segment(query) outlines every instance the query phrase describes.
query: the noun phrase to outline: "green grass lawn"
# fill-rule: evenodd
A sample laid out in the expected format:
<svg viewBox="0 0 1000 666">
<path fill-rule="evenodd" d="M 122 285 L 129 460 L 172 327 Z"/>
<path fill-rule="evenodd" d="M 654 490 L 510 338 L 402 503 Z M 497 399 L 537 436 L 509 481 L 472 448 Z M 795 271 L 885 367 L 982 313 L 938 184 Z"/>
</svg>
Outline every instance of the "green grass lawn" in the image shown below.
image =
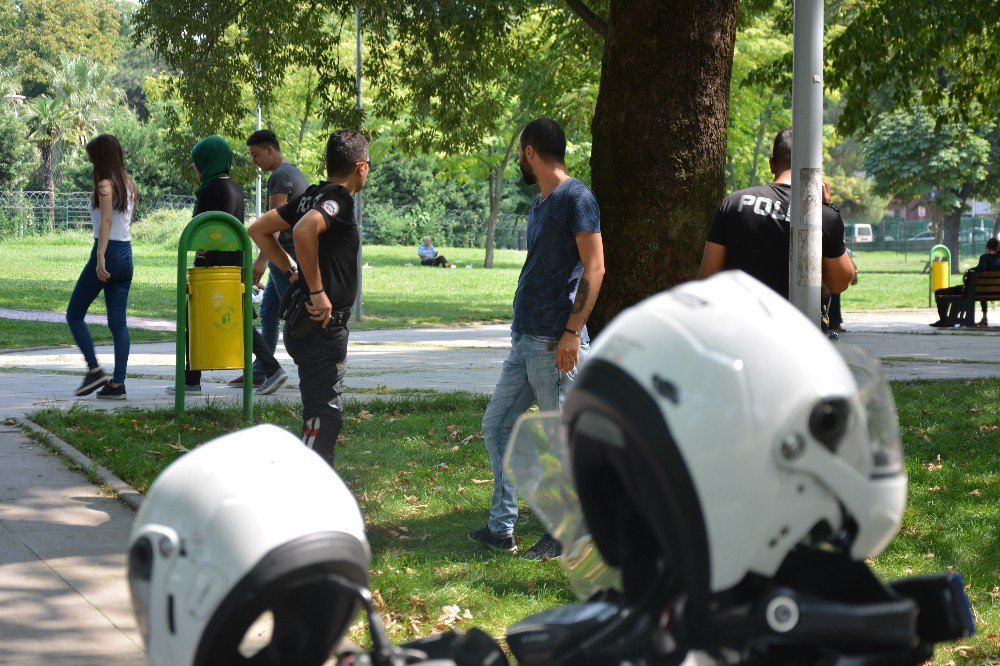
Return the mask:
<svg viewBox="0 0 1000 666">
<path fill-rule="evenodd" d="M 357 329 L 454 324 L 472 322 L 508 321 L 512 315 L 511 303 L 525 252 L 498 249 L 493 270 L 482 269 L 483 249 L 441 248 L 442 253 L 460 267 L 452 270 L 418 266 L 412 246 L 364 246 L 363 257 L 369 268 L 363 269 L 364 321 L 351 327 Z M 0 263 L 19 268 L 5 280 L 6 287 L 0 295 L 0 307 L 63 312 L 90 250 L 90 237 L 82 232 L 6 240 L 0 248 Z M 928 276 L 921 273 L 926 254 L 903 255 L 887 251 L 856 254 L 861 281 L 843 296 L 843 307 L 848 310 L 861 310 L 927 307 Z M 161 239 L 157 242 L 138 240 L 133 244 L 136 272 L 130 299 L 129 314 L 174 319 L 176 298 L 176 251 Z M 94 312 L 103 312 L 103 302 L 99 298 L 93 306 Z"/>
<path fill-rule="evenodd" d="M 486 398 L 464 394 L 443 394 L 433 398 L 347 403 L 343 447 L 338 449 L 338 469 L 357 497 L 365 517 L 373 554 L 373 583 L 394 640 L 436 632 L 444 606 L 456 604 L 473 616 L 469 623 L 500 637 L 506 627 L 531 612 L 574 600 L 557 562 L 532 563 L 504 555 L 493 556 L 466 539 L 466 532 L 485 523 L 491 490 L 489 462 L 478 433 Z M 909 503 L 900 534 L 873 566 L 886 579 L 956 567 L 963 572 L 980 623 L 977 637 L 939 649 L 936 663 L 993 663 L 1000 655 L 1000 437 L 995 408 L 1000 396 L 996 380 L 895 383 L 893 388 L 898 402 L 910 481 Z M 32 417 L 143 492 L 159 471 L 186 449 L 241 426 L 238 410 L 212 407 L 190 411 L 183 422 L 174 422 L 172 411 L 123 410 L 111 413 L 74 408 L 68 411 L 45 410 Z M 255 419 L 298 431 L 299 406 L 270 402 L 259 405 Z M 527 546 L 541 534 L 541 525 L 526 510 L 517 530 Z"/>
<path fill-rule="evenodd" d="M 414 247 L 364 246 L 363 257 L 369 268 L 363 269 L 364 322 L 351 325 L 355 329 L 509 320 L 512 315 L 512 299 L 525 252 L 513 250 L 496 250 L 493 270 L 482 269 L 484 249 L 441 248 L 441 252 L 461 268 L 449 269 L 422 267 L 417 262 Z M 5 240 L 0 249 L 0 265 L 18 266 L 5 280 L 5 287 L 0 295 L 0 307 L 9 308 L 64 312 L 76 281 L 89 256 L 92 239 L 85 233 L 67 233 L 44 236 Z M 176 315 L 176 250 L 157 243 L 134 242 L 135 275 L 129 305 L 128 314 L 173 319 Z M 92 307 L 92 312 L 104 312 L 103 302 L 99 298 Z"/>
<path fill-rule="evenodd" d="M 44 322 L 24 320 L 0 319 L 0 350 L 34 347 L 69 345 L 75 345 L 67 324 L 59 322 Z M 131 342 L 143 342 L 167 340 L 175 340 L 173 331 L 154 331 L 133 328 L 129 331 Z M 109 343 L 113 340 L 110 331 L 105 325 L 89 325 L 90 330 L 95 343 Z"/>
<path fill-rule="evenodd" d="M 842 295 L 842 308 L 849 310 L 865 310 L 928 307 L 928 292 L 930 276 L 922 272 L 928 258 L 927 252 L 905 254 L 888 251 L 856 252 L 853 257 L 859 272 L 859 283 L 851 287 Z M 963 272 L 978 261 L 978 255 L 961 263 L 960 268 Z M 961 275 L 952 275 L 951 285 L 961 284 Z"/>
</svg>

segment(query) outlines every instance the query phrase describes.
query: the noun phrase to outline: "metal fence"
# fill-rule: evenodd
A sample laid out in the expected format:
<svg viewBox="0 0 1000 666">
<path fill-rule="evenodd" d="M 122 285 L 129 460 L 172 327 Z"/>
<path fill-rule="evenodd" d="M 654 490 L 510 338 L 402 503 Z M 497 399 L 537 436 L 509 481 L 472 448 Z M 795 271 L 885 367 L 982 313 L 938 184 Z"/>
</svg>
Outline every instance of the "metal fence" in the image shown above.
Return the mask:
<svg viewBox="0 0 1000 666">
<path fill-rule="evenodd" d="M 848 224 L 846 228 L 846 240 L 848 248 L 855 252 L 889 251 L 903 256 L 904 260 L 912 259 L 919 262 L 927 258 L 932 247 L 941 242 L 939 235 L 929 230 L 929 223 L 919 221 L 909 221 L 893 218 L 887 218 L 875 226 L 872 240 L 864 242 L 856 240 L 851 232 L 854 225 Z M 957 262 L 969 259 L 976 259 L 984 252 L 987 240 L 993 235 L 994 219 L 986 217 L 962 217 L 960 225 L 958 255 L 952 258 Z"/>
<path fill-rule="evenodd" d="M 12 192 L 0 192 L 0 236 L 15 236 L 34 235 L 47 232 L 51 229 L 64 230 L 87 227 L 91 224 L 89 212 L 91 201 L 91 192 L 16 191 Z M 156 209 L 192 209 L 196 198 L 191 195 L 166 194 L 149 197 L 141 197 L 136 215 L 137 220 Z"/>
<path fill-rule="evenodd" d="M 461 247 L 485 247 L 488 213 L 482 210 L 467 210 L 449 209 L 429 211 L 411 207 L 394 207 L 390 205 L 365 202 L 362 222 L 363 240 L 367 243 L 416 245 L 424 235 L 433 236 L 436 244 Z M 0 191 L 0 237 L 32 235 L 90 227 L 91 192 Z M 495 234 L 495 248 L 526 249 L 527 216 L 503 212 L 498 218 Z M 141 197 L 135 217 L 138 221 L 156 209 L 192 210 L 196 201 L 193 195 L 167 194 Z M 247 199 L 247 220 L 253 219 L 254 203 Z"/>
</svg>

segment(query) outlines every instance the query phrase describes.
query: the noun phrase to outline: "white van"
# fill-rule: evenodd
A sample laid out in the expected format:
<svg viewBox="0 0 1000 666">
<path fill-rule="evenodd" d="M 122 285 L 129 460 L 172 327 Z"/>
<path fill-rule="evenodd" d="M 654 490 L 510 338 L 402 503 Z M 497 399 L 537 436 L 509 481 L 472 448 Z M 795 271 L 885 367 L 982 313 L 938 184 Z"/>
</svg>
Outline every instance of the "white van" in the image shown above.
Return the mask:
<svg viewBox="0 0 1000 666">
<path fill-rule="evenodd" d="M 873 242 L 873 236 L 872 225 L 862 223 L 853 225 L 850 240 L 855 243 Z"/>
</svg>

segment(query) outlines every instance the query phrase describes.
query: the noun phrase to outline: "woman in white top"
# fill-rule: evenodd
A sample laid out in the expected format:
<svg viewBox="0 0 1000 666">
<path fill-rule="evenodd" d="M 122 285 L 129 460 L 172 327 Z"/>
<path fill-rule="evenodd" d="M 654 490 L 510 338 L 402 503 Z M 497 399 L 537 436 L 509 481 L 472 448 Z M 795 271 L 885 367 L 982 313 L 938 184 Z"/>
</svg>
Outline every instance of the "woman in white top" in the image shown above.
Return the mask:
<svg viewBox="0 0 1000 666">
<path fill-rule="evenodd" d="M 102 133 L 86 144 L 86 150 L 93 167 L 93 192 L 90 212 L 95 240 L 88 263 L 82 271 L 68 305 L 67 320 L 74 338 L 87 362 L 88 371 L 75 394 L 79 396 L 87 395 L 100 388 L 97 398 L 125 400 L 126 396 L 124 383 L 130 346 L 130 339 L 126 321 L 126 306 L 133 275 L 133 261 L 130 240 L 130 226 L 138 195 L 134 184 L 125 166 L 122 149 L 116 137 Z M 109 378 L 97 361 L 92 338 L 84 318 L 91 304 L 103 290 L 105 299 L 108 324 L 113 337 L 115 358 L 114 374 Z"/>
</svg>

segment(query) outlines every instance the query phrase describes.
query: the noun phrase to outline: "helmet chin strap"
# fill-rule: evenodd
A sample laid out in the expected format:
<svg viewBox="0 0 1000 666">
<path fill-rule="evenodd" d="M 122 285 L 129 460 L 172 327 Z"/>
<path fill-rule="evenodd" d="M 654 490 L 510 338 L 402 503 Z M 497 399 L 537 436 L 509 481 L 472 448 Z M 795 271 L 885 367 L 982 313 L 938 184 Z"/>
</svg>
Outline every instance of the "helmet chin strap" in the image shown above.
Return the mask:
<svg viewBox="0 0 1000 666">
<path fill-rule="evenodd" d="M 370 591 L 364 587 L 353 583 L 335 574 L 331 574 L 326 577 L 328 581 L 353 594 L 360 600 L 365 609 L 369 627 L 369 632 L 372 640 L 373 648 L 370 654 L 372 666 L 405 666 L 408 662 L 408 657 L 412 656 L 402 649 L 394 645 L 389 638 L 384 626 L 374 606 Z"/>
</svg>

